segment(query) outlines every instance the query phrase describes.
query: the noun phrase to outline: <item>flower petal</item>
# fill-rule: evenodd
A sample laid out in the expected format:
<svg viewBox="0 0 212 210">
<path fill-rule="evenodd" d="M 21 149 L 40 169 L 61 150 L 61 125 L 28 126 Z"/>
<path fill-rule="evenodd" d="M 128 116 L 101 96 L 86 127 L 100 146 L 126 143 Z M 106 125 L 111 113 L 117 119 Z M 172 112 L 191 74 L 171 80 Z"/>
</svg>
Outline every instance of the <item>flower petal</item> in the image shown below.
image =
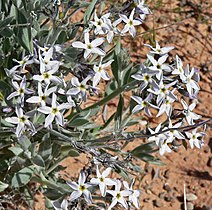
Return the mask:
<svg viewBox="0 0 212 210">
<path fill-rule="evenodd" d="M 80 191 L 73 191 L 70 196 L 70 200 L 71 202 L 75 200 L 81 196 L 82 194 L 82 192 Z"/>
<path fill-rule="evenodd" d="M 86 49 L 87 48 L 86 44 L 83 43 L 79 41 L 75 41 L 77 42 L 73 42 L 72 45 L 74 48 Z"/>
<path fill-rule="evenodd" d="M 45 122 L 45 123 L 44 127 L 49 127 L 47 126 L 51 125 L 52 121 L 53 122 L 55 115 L 51 113 L 46 117 Z M 42 107 L 41 106 L 41 108 L 42 108 Z"/>
</svg>

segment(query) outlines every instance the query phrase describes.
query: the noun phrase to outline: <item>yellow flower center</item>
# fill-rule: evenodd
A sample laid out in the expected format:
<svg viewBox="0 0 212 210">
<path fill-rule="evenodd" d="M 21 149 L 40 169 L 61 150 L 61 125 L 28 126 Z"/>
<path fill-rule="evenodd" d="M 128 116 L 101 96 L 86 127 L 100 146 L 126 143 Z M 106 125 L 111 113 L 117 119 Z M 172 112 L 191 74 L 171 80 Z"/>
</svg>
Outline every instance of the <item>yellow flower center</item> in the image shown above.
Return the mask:
<svg viewBox="0 0 212 210">
<path fill-rule="evenodd" d="M 46 95 L 45 97 L 44 95 L 40 97 L 42 101 L 45 101 L 46 99 Z"/>
<path fill-rule="evenodd" d="M 98 70 L 100 73 L 102 71 L 102 67 L 100 66 Z"/>
<path fill-rule="evenodd" d="M 119 193 L 117 193 L 116 198 L 119 199 L 121 198 L 121 194 Z"/>
<path fill-rule="evenodd" d="M 168 90 L 165 88 L 161 88 L 161 92 L 164 93 Z"/>
<path fill-rule="evenodd" d="M 47 64 L 50 62 L 48 60 L 44 60 L 44 63 Z"/>
<path fill-rule="evenodd" d="M 85 189 L 86 191 L 86 187 L 84 185 L 80 185 L 79 190 L 83 192 Z"/>
<path fill-rule="evenodd" d="M 103 23 L 99 20 L 97 23 L 97 25 L 101 26 L 102 24 Z"/>
<path fill-rule="evenodd" d="M 22 88 L 21 87 L 18 91 L 19 94 L 23 94 L 24 93 L 24 89 Z"/>
<path fill-rule="evenodd" d="M 87 48 L 90 49 L 92 49 L 92 45 L 91 44 L 87 44 Z"/>
<path fill-rule="evenodd" d="M 147 102 L 145 101 L 143 101 L 142 104 L 145 108 L 147 106 Z"/>
<path fill-rule="evenodd" d="M 168 140 L 164 140 L 163 145 L 165 145 L 167 141 Z"/>
<path fill-rule="evenodd" d="M 104 182 L 104 178 L 102 177 L 100 177 L 100 182 Z"/>
<path fill-rule="evenodd" d="M 166 100 L 165 104 L 166 102 L 166 105 L 170 104 L 170 101 L 168 100 Z"/>
<path fill-rule="evenodd" d="M 86 86 L 82 84 L 80 86 L 81 91 L 82 90 L 86 90 Z"/>
<path fill-rule="evenodd" d="M 24 123 L 26 120 L 27 119 L 23 116 L 19 118 L 19 121 L 22 123 Z"/>
<path fill-rule="evenodd" d="M 133 25 L 133 21 L 131 19 L 129 22 L 130 27 L 131 26 Z"/>
<path fill-rule="evenodd" d="M 156 69 L 158 69 L 162 68 L 161 67 L 160 63 L 159 65 L 158 63 L 156 67 L 158 68 Z"/>
<path fill-rule="evenodd" d="M 43 74 L 44 79 L 49 79 L 50 78 L 50 74 L 49 74 L 46 72 L 44 73 Z"/>
<path fill-rule="evenodd" d="M 150 77 L 149 75 L 145 75 L 144 78 L 144 80 L 149 81 Z"/>
<path fill-rule="evenodd" d="M 55 114 L 59 111 L 58 110 L 57 108 L 52 108 L 52 113 Z"/>
<path fill-rule="evenodd" d="M 20 64 L 22 65 L 26 63 L 27 61 L 25 59 L 21 61 Z"/>
</svg>

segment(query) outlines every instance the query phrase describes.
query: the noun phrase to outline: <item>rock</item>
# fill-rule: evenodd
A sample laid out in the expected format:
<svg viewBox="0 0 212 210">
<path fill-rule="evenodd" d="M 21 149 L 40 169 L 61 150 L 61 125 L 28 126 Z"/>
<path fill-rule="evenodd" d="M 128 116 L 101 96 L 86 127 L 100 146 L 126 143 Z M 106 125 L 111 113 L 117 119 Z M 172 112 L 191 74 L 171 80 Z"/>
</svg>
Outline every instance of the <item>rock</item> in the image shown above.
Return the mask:
<svg viewBox="0 0 212 210">
<path fill-rule="evenodd" d="M 164 199 L 166 194 L 167 193 L 162 192 L 158 194 L 160 195 L 158 196 L 160 199 Z"/>
<path fill-rule="evenodd" d="M 164 176 L 165 178 L 169 179 L 170 177 L 170 173 L 171 173 L 169 169 L 165 171 Z"/>
<path fill-rule="evenodd" d="M 187 205 L 187 210 L 193 210 L 194 208 L 194 204 L 190 202 L 188 202 Z"/>
<path fill-rule="evenodd" d="M 174 199 L 171 195 L 166 195 L 164 199 L 165 201 L 170 202 Z"/>
<path fill-rule="evenodd" d="M 212 206 L 210 206 L 204 205 L 202 208 L 202 210 L 212 210 Z"/>
<path fill-rule="evenodd" d="M 208 187 L 208 184 L 205 182 L 201 183 L 200 186 L 204 188 Z"/>
<path fill-rule="evenodd" d="M 151 198 L 144 198 L 143 201 L 147 203 L 149 203 L 150 199 Z"/>
<path fill-rule="evenodd" d="M 157 207 L 162 207 L 163 205 L 161 201 L 157 200 L 153 200 L 153 205 Z"/>
<path fill-rule="evenodd" d="M 153 167 L 148 165 L 149 166 L 144 167 L 146 168 L 144 169 L 147 174 L 151 174 L 153 169 Z"/>
<path fill-rule="evenodd" d="M 187 195 L 186 193 L 186 200 L 189 201 L 193 201 L 197 199 L 197 196 L 196 195 L 192 193 L 188 193 Z"/>
<path fill-rule="evenodd" d="M 209 157 L 208 162 L 207 160 L 207 165 L 208 167 L 212 167 L 212 157 Z"/>
<path fill-rule="evenodd" d="M 207 146 L 205 146 L 204 151 L 204 153 L 209 153 L 210 152 L 210 148 Z"/>
<path fill-rule="evenodd" d="M 188 157 L 184 157 L 183 159 L 186 163 L 188 161 Z"/>
<path fill-rule="evenodd" d="M 165 182 L 163 189 L 164 187 L 164 191 L 165 190 L 168 192 L 172 191 L 171 187 L 166 183 Z"/>
<path fill-rule="evenodd" d="M 174 198 L 172 199 L 176 199 L 177 196 L 176 192 L 172 191 L 171 190 L 170 195 Z"/>
</svg>

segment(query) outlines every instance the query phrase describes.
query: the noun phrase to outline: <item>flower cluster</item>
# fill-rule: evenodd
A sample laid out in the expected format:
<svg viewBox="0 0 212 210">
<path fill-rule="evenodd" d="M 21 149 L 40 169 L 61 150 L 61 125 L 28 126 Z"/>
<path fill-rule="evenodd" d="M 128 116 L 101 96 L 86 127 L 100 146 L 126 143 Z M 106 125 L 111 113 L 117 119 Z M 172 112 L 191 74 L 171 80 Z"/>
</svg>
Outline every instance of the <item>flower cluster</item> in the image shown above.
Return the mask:
<svg viewBox="0 0 212 210">
<path fill-rule="evenodd" d="M 140 84 L 137 95 L 133 95 L 132 98 L 137 104 L 132 110 L 133 113 L 143 110 L 148 116 L 152 116 L 150 109 L 151 108 L 158 110 L 156 117 L 166 115 L 167 117 L 164 126 L 161 122 L 153 131 L 150 127 L 149 130 L 152 136 L 148 140 L 153 141 L 158 145 L 160 154 L 162 155 L 166 152 L 170 152 L 172 151 L 169 145 L 172 145 L 174 141 L 181 139 L 185 141 L 186 137 L 190 138 L 189 142 L 192 148 L 195 144 L 199 149 L 203 143 L 202 137 L 204 136 L 204 132 L 192 135 L 193 132 L 196 133 L 196 129 L 191 133 L 187 132 L 183 134 L 183 133 L 177 130 L 177 129 L 187 124 L 191 126 L 195 124 L 195 120 L 200 120 L 201 116 L 192 111 L 196 105 L 196 101 L 188 105 L 183 98 L 196 99 L 199 89 L 200 89 L 198 83 L 200 79 L 198 71 L 193 68 L 190 70 L 188 64 L 184 69 L 182 61 L 176 54 L 176 61 L 169 65 L 167 62 L 168 54 L 174 47 L 161 47 L 157 41 L 155 48 L 149 45 L 145 45 L 151 49 L 147 57 L 146 65 L 141 65 L 139 72 L 131 76 L 140 82 Z M 178 115 L 174 112 L 173 104 L 178 101 L 182 104 L 182 109 Z M 168 126 L 166 125 L 168 120 Z"/>
<path fill-rule="evenodd" d="M 52 122 L 55 120 L 57 124 L 64 126 L 64 118 L 63 114 L 65 110 L 69 109 L 75 105 L 72 100 L 68 99 L 68 94 L 66 100 L 59 104 L 59 89 L 64 87 L 64 78 L 61 76 L 57 76 L 58 72 L 61 62 L 55 59 L 53 54 L 56 49 L 55 47 L 45 48 L 40 47 L 36 45 L 35 49 L 35 56 L 28 56 L 24 57 L 22 61 L 15 61 L 19 63 L 19 64 L 11 69 L 10 70 L 6 69 L 6 73 L 10 78 L 15 91 L 8 96 L 6 100 L 13 100 L 14 107 L 17 117 L 8 117 L 4 120 L 13 124 L 18 124 L 15 132 L 17 137 L 19 137 L 25 133 L 25 131 L 30 130 L 32 135 L 36 133 L 36 130 L 32 122 L 35 116 L 42 113 L 46 115 L 44 127 L 52 126 Z M 33 90 L 29 89 L 30 86 Z M 24 114 L 25 111 L 29 111 L 27 112 Z"/>
<path fill-rule="evenodd" d="M 136 32 L 135 26 L 140 25 L 144 19 L 145 15 L 150 14 L 150 11 L 143 1 L 135 1 L 135 8 L 133 9 L 128 17 L 124 14 L 119 14 L 119 18 L 112 22 L 113 18 L 109 12 L 99 17 L 96 10 L 94 14 L 94 20 L 90 21 L 89 26 L 84 32 L 84 42 L 78 41 L 73 42 L 72 45 L 75 48 L 84 49 L 84 59 L 88 59 L 91 55 L 100 55 L 100 60 L 93 65 L 92 72 L 89 72 L 84 78 L 73 75 L 70 81 L 65 81 L 65 76 L 60 73 L 60 68 L 63 64 L 59 59 L 59 54 L 63 54 L 61 51 L 61 47 L 57 45 L 53 46 L 47 46 L 41 47 L 35 41 L 34 54 L 25 56 L 21 61 L 13 60 L 18 64 L 10 69 L 5 69 L 6 74 L 11 80 L 12 85 L 15 91 L 10 94 L 7 98 L 7 100 L 12 100 L 17 117 L 7 117 L 5 120 L 10 123 L 17 125 L 15 133 L 18 138 L 27 132 L 33 135 L 36 133 L 36 129 L 33 123 L 33 119 L 38 115 L 42 114 L 46 116 L 44 124 L 44 127 L 51 127 L 54 120 L 57 125 L 64 126 L 65 122 L 64 115 L 65 111 L 76 106 L 76 101 L 86 101 L 88 91 L 96 94 L 98 89 L 97 86 L 101 79 L 108 81 L 110 78 L 106 70 L 110 66 L 113 61 L 113 59 L 108 60 L 105 62 L 106 53 L 102 46 L 105 41 L 105 37 L 98 37 L 90 41 L 91 32 L 90 27 L 94 29 L 93 32 L 96 36 L 106 36 L 109 43 L 113 41 L 114 35 L 124 36 L 128 31 L 133 36 L 135 36 Z M 121 30 L 119 26 L 124 27 Z"/>
<path fill-rule="evenodd" d="M 102 173 L 100 171 L 98 166 L 97 165 L 96 174 L 96 178 L 92 178 L 91 177 L 90 182 L 86 182 L 87 179 L 84 171 L 81 171 L 80 175 L 79 176 L 78 183 L 74 182 L 67 182 L 67 183 L 73 190 L 73 191 L 70 196 L 69 201 L 72 202 L 76 200 L 83 195 L 83 196 L 85 200 L 88 204 L 92 204 L 92 195 L 91 197 L 92 188 L 96 188 L 96 186 L 98 186 L 100 191 L 101 196 L 105 197 L 108 194 L 112 196 L 112 201 L 108 209 L 112 209 L 114 207 L 118 204 L 121 204 L 127 210 L 128 206 L 126 198 L 128 198 L 128 202 L 132 204 L 138 209 L 139 209 L 139 201 L 140 191 L 138 190 L 134 190 L 133 188 L 134 180 L 133 178 L 130 184 L 130 185 L 125 181 L 123 181 L 124 190 L 123 188 L 122 190 L 122 184 L 120 180 L 118 179 L 114 179 L 108 178 L 109 175 L 112 169 L 110 168 L 105 169 Z M 109 187 L 113 188 L 110 190 L 107 188 Z"/>
</svg>

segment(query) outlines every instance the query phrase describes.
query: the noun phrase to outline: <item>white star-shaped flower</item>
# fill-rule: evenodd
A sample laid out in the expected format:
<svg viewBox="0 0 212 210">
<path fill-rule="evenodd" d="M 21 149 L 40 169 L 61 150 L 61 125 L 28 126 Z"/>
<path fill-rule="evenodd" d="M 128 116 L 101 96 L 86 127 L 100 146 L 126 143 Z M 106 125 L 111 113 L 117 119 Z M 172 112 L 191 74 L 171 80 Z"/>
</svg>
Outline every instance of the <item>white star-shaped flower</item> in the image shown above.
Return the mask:
<svg viewBox="0 0 212 210">
<path fill-rule="evenodd" d="M 165 133 L 169 136 L 169 138 L 173 139 L 177 138 L 175 139 L 185 139 L 184 135 L 179 131 L 177 130 L 171 130 Z M 172 125 L 171 119 L 169 122 L 169 126 L 168 127 L 164 127 L 164 130 L 174 128 L 179 128 L 183 125 L 182 124 L 181 122 L 177 123 L 174 125 Z"/>
<path fill-rule="evenodd" d="M 56 100 L 57 97 L 55 93 L 53 93 L 52 96 L 52 102 L 51 107 L 45 106 L 43 106 L 39 108 L 38 107 L 38 111 L 48 115 L 45 120 L 45 124 L 44 127 L 47 127 L 52 124 L 53 120 L 55 119 L 58 124 L 62 126 L 64 125 L 64 121 L 63 112 L 65 109 L 68 109 L 72 107 L 74 105 L 69 103 L 64 103 L 59 105 Z"/>
<path fill-rule="evenodd" d="M 12 80 L 12 85 L 16 91 L 11 93 L 7 98 L 7 100 L 9 100 L 17 96 L 20 98 L 21 105 L 22 103 L 23 105 L 24 101 L 25 94 L 31 94 L 35 91 L 29 89 L 29 88 L 26 87 L 26 77 L 24 76 L 20 84 L 19 85 L 16 81 Z"/>
<path fill-rule="evenodd" d="M 112 202 L 109 207 L 108 210 L 110 210 L 118 203 L 122 204 L 122 205 L 126 210 L 128 207 L 126 200 L 123 198 L 126 197 L 132 194 L 132 192 L 128 190 L 121 190 L 121 183 L 118 179 L 117 182 L 116 180 L 117 184 L 115 186 L 115 190 L 107 190 L 106 192 L 112 195 L 113 196 L 112 201 Z"/>
<path fill-rule="evenodd" d="M 131 76 L 131 77 L 135 79 L 135 80 L 142 81 L 141 85 L 140 86 L 140 90 L 142 91 L 149 85 L 147 84 L 151 84 L 152 82 L 152 76 L 158 73 L 158 71 L 149 70 L 145 65 L 141 64 L 140 67 L 141 72 L 139 72 Z"/>
<path fill-rule="evenodd" d="M 82 100 L 86 101 L 87 95 L 86 96 L 86 92 L 89 88 L 89 85 L 87 85 L 88 79 L 89 81 L 91 77 L 89 76 L 87 77 L 83 80 L 80 82 L 79 83 L 79 79 L 77 77 L 73 77 L 71 80 L 71 85 L 72 83 L 73 87 L 67 91 L 67 95 L 76 95 L 80 93 L 82 98 Z"/>
<path fill-rule="evenodd" d="M 101 56 L 105 56 L 105 52 L 101 49 L 97 46 L 99 46 L 103 43 L 105 39 L 103 38 L 97 38 L 94 40 L 90 42 L 89 38 L 89 34 L 90 33 L 86 32 L 84 34 L 84 39 L 85 43 L 78 41 L 72 43 L 72 46 L 75 48 L 85 49 L 84 56 L 85 60 L 90 54 L 97 54 Z"/>
<path fill-rule="evenodd" d="M 165 64 L 166 59 L 167 61 L 168 56 L 169 55 L 165 54 L 156 61 L 152 55 L 147 55 L 148 58 L 152 64 L 153 65 L 149 67 L 149 69 L 154 71 L 158 71 L 157 75 L 156 73 L 156 78 L 159 80 L 161 80 L 163 75 L 163 71 L 170 71 L 170 69 L 169 65 Z"/>
<path fill-rule="evenodd" d="M 33 135 L 36 131 L 34 127 L 34 126 L 31 121 L 28 120 L 29 116 L 24 115 L 23 110 L 22 108 L 18 107 L 17 106 L 15 110 L 17 117 L 9 117 L 5 119 L 8 122 L 13 124 L 17 124 L 16 132 L 15 133 L 17 137 L 20 137 L 22 134 L 27 128 L 31 130 Z"/>
<path fill-rule="evenodd" d="M 129 201 L 133 203 L 133 204 L 138 210 L 140 207 L 139 201 L 140 191 L 138 190 L 133 190 L 133 185 L 135 181 L 135 179 L 132 179 L 131 184 L 130 182 L 130 186 L 126 181 L 123 181 L 123 184 L 126 189 L 132 192 L 133 193 L 129 195 Z"/>
<path fill-rule="evenodd" d="M 44 57 L 41 56 L 40 51 L 39 52 L 40 69 L 40 72 L 43 73 L 46 71 L 52 70 L 51 69 L 55 66 L 60 65 L 60 62 L 56 60 L 53 60 L 53 52 L 54 48 L 52 47 L 48 48 L 43 48 L 48 50 L 43 51 L 46 53 L 44 53 Z"/>
<path fill-rule="evenodd" d="M 68 210 L 68 203 L 67 199 L 62 199 L 64 200 L 60 203 L 57 199 L 56 201 L 51 201 L 52 204 L 55 210 Z"/>
<path fill-rule="evenodd" d="M 135 6 L 136 4 L 136 9 L 140 10 L 139 11 L 139 13 L 145 14 L 149 15 L 147 14 L 151 14 L 151 12 L 147 5 L 145 5 L 145 0 L 134 0 Z"/>
<path fill-rule="evenodd" d="M 176 67 L 172 73 L 172 74 L 177 75 L 179 75 L 182 81 L 183 79 L 183 82 L 186 78 L 185 77 L 185 72 L 184 72 L 182 60 L 180 59 L 178 55 L 176 55 Z"/>
<path fill-rule="evenodd" d="M 61 63 L 55 63 L 57 64 L 53 65 L 51 69 L 46 71 L 43 71 L 42 65 L 41 64 L 40 69 L 41 75 L 35 75 L 34 74 L 33 79 L 40 82 L 44 81 L 48 86 L 50 83 L 51 82 L 53 82 L 57 84 L 61 84 L 63 83 L 62 78 L 61 80 L 58 76 L 52 75 L 54 74 L 58 71 L 60 64 Z"/>
<path fill-rule="evenodd" d="M 163 134 L 163 138 L 161 138 L 158 145 L 159 147 L 159 153 L 162 157 L 165 153 L 166 152 L 171 153 L 172 151 L 168 145 L 168 143 L 172 143 L 173 142 L 173 138 L 168 138 L 168 136 L 164 135 Z"/>
<path fill-rule="evenodd" d="M 109 178 L 107 178 L 107 177 L 110 173 L 112 169 L 110 168 L 108 168 L 102 172 L 102 175 L 100 172 L 98 166 L 95 167 L 97 167 L 96 172 L 97 178 L 92 178 L 90 182 L 95 185 L 99 185 L 99 188 L 102 196 L 105 196 L 106 194 L 107 186 L 111 186 L 116 185 L 116 182 Z"/>
<path fill-rule="evenodd" d="M 201 140 L 205 134 L 205 133 L 202 132 L 198 133 L 197 134 L 197 129 L 194 129 L 191 133 L 189 132 L 185 132 L 187 137 L 189 138 L 189 142 L 192 149 L 195 147 L 193 146 L 195 146 L 200 149 L 203 145 L 204 144 L 203 140 Z"/>
<path fill-rule="evenodd" d="M 120 17 L 126 24 L 123 30 L 122 31 L 123 34 L 129 31 L 130 35 L 131 34 L 134 38 L 136 34 L 136 32 L 135 26 L 142 24 L 142 22 L 138 20 L 135 20 L 134 17 L 135 9 L 133 9 L 129 17 L 129 19 L 126 15 L 120 14 Z"/>
<path fill-rule="evenodd" d="M 49 95 L 57 90 L 57 87 L 55 86 L 48 89 L 48 84 L 45 88 L 43 92 L 41 83 L 38 83 L 38 96 L 33 96 L 26 100 L 26 102 L 30 103 L 34 103 L 39 104 L 42 106 L 45 106 L 47 101 L 49 102 L 50 101 L 48 97 L 49 97 Z"/>
<path fill-rule="evenodd" d="M 152 80 L 152 89 L 149 88 L 148 91 L 149 92 L 154 94 L 157 95 L 157 101 L 156 99 L 157 106 L 160 106 L 161 104 L 167 96 L 173 99 L 173 100 L 177 100 L 177 98 L 173 93 L 173 91 L 170 91 L 169 88 L 174 85 L 177 81 L 175 81 L 165 85 L 163 82 L 162 78 L 159 83 L 158 85 L 155 81 L 156 80 Z"/>
<path fill-rule="evenodd" d="M 94 65 L 93 71 L 94 69 L 95 74 L 93 78 L 93 85 L 95 88 L 98 84 L 101 78 L 107 81 L 108 80 L 110 80 L 110 78 L 108 74 L 105 70 L 105 68 L 106 68 L 111 65 L 111 63 L 115 60 L 110 60 L 107 62 L 103 64 L 102 63 L 102 59 L 101 57 L 100 63 L 98 65 Z"/>
<path fill-rule="evenodd" d="M 109 28 L 106 22 L 110 15 L 110 13 L 108 13 L 104 14 L 100 19 L 97 15 L 96 11 L 95 9 L 94 16 L 94 21 L 91 21 L 91 22 L 95 27 L 94 33 L 97 35 L 97 34 L 101 34 L 101 35 L 106 33 L 109 29 Z"/>
<path fill-rule="evenodd" d="M 77 199 L 82 195 L 83 195 L 87 203 L 91 204 L 92 202 L 92 197 L 90 191 L 87 189 L 92 186 L 93 186 L 93 185 L 89 183 L 85 183 L 86 179 L 86 176 L 84 172 L 82 171 L 81 171 L 79 176 L 78 183 L 74 182 L 67 182 L 68 185 L 74 190 L 71 194 L 70 196 L 70 200 L 71 202 Z"/>
<path fill-rule="evenodd" d="M 170 117 L 172 113 L 172 103 L 176 100 L 168 96 L 166 96 L 166 97 L 163 101 L 159 108 L 158 114 L 155 116 L 158 117 L 160 116 L 164 113 L 166 113 L 168 117 L 169 116 Z M 174 94 L 175 88 L 174 90 L 170 92 L 174 95 L 173 92 Z"/>
<path fill-rule="evenodd" d="M 184 110 L 183 109 L 183 114 L 184 114 L 189 125 L 193 125 L 194 124 L 194 120 L 197 120 L 201 118 L 201 116 L 193 112 L 194 108 L 196 107 L 196 103 L 193 103 L 188 106 L 188 105 L 182 98 L 181 102 L 183 106 Z"/>
<path fill-rule="evenodd" d="M 151 49 L 150 54 L 156 54 L 162 56 L 169 53 L 169 52 L 173 49 L 175 48 L 171 46 L 169 47 L 161 47 L 157 41 L 156 40 L 156 44 L 155 47 L 152 47 L 152 46 L 148 44 L 143 44 L 146 46 L 150 48 Z"/>
<path fill-rule="evenodd" d="M 190 96 L 191 95 L 195 92 L 194 91 L 198 92 L 200 89 L 200 88 L 197 82 L 193 79 L 192 80 L 192 76 L 193 78 L 195 71 L 193 67 L 189 73 L 189 65 L 187 65 L 185 69 L 185 74 L 184 74 L 185 76 L 183 81 L 186 85 L 187 90 Z"/>
<path fill-rule="evenodd" d="M 33 63 L 34 63 L 33 57 L 32 59 L 31 56 L 27 55 L 29 56 L 25 56 L 21 61 L 19 61 L 15 59 L 12 60 L 14 61 L 19 64 L 15 66 L 14 65 L 13 70 L 18 70 L 16 69 L 21 68 L 20 73 L 25 73 L 26 71 L 26 69 L 25 69 L 27 65 L 29 65 Z"/>
<path fill-rule="evenodd" d="M 137 112 L 143 109 L 144 109 L 145 113 L 149 116 L 151 117 L 152 116 L 150 110 L 149 111 L 149 106 L 153 106 L 153 105 L 149 103 L 149 102 L 151 98 L 151 94 L 150 94 L 144 99 L 140 98 L 142 97 L 136 96 L 131 96 L 132 99 L 138 103 L 133 109 L 132 112 L 133 113 Z"/>
</svg>

